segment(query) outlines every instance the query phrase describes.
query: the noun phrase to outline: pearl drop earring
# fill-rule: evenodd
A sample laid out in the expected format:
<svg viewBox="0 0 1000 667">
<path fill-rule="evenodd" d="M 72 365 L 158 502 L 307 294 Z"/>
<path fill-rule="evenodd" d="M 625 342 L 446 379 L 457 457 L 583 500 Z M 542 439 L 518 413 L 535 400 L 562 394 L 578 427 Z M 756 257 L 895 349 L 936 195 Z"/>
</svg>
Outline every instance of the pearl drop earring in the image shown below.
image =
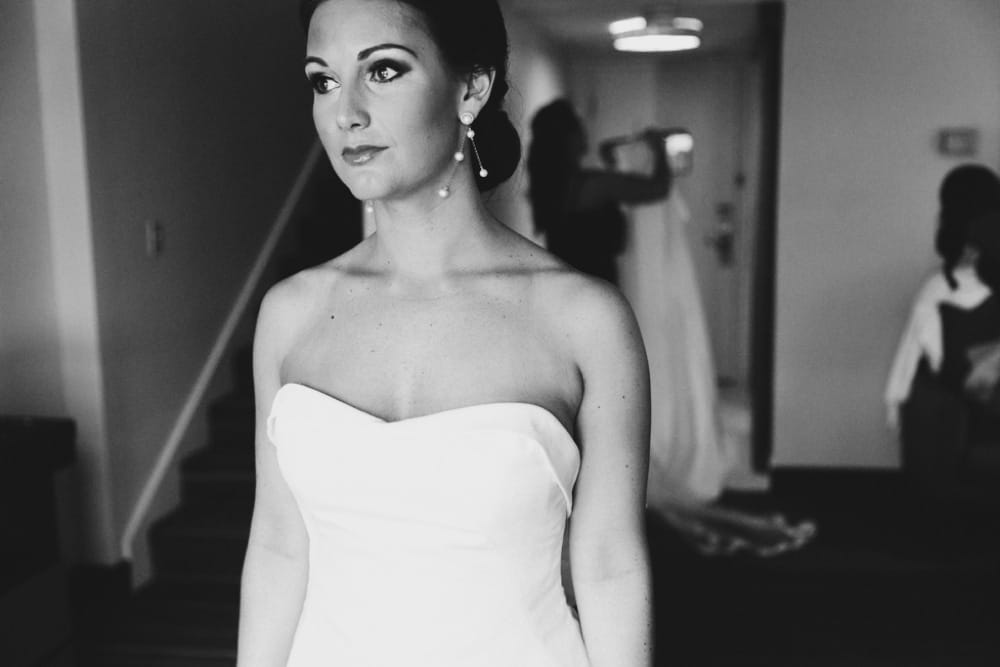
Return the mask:
<svg viewBox="0 0 1000 667">
<path fill-rule="evenodd" d="M 476 117 L 470 112 L 463 112 L 460 116 L 461 122 L 468 127 L 466 135 L 472 147 L 474 156 L 479 167 L 478 173 L 481 178 L 487 178 L 488 172 L 483 165 L 474 140 L 475 132 L 471 127 Z M 460 162 L 465 159 L 464 153 L 460 152 L 455 155 L 455 160 Z"/>
<path fill-rule="evenodd" d="M 471 112 L 464 112 L 460 115 L 460 119 L 463 124 L 467 126 L 471 125 L 475 118 Z M 464 161 L 466 156 L 461 146 L 458 151 L 454 153 L 453 158 L 455 162 L 460 163 Z"/>
<path fill-rule="evenodd" d="M 478 173 L 481 178 L 485 178 L 489 172 L 484 168 L 474 141 L 475 132 L 472 130 L 471 125 L 475 120 L 475 115 L 470 112 L 462 112 L 459 116 L 461 123 L 466 127 L 465 136 L 470 142 L 472 146 L 474 156 L 479 167 Z M 465 160 L 466 156 L 463 149 L 465 140 L 464 138 L 458 151 L 453 154 L 453 159 L 455 163 L 449 181 L 454 177 L 455 169 Z M 447 198 L 451 193 L 449 183 L 437 189 L 437 193 L 440 198 Z"/>
</svg>

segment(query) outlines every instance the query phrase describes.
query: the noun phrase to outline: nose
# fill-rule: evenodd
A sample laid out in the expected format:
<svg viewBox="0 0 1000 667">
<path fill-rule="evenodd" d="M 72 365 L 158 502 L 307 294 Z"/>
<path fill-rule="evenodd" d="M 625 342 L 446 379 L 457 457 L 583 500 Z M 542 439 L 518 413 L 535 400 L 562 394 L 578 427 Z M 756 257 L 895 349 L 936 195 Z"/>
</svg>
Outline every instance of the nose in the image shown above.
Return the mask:
<svg viewBox="0 0 1000 667">
<path fill-rule="evenodd" d="M 340 129 L 345 131 L 367 127 L 370 121 L 365 98 L 365 92 L 361 86 L 344 85 L 341 91 L 336 112 L 337 122 Z"/>
</svg>

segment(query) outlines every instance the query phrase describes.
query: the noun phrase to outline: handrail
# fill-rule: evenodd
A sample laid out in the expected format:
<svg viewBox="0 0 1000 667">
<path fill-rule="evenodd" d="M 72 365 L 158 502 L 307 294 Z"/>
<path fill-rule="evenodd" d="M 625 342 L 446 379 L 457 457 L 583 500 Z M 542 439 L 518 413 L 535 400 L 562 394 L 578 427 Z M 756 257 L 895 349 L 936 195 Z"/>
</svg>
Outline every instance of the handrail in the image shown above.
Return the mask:
<svg viewBox="0 0 1000 667">
<path fill-rule="evenodd" d="M 154 500 L 198 409 L 204 401 L 211 382 L 231 343 L 234 335 L 254 295 L 272 257 L 322 153 L 322 147 L 317 141 L 310 149 L 298 176 L 283 204 L 246 280 L 232 307 L 198 376 L 172 428 L 131 514 L 122 536 L 120 546 L 123 559 L 132 561 L 134 553 L 134 544 Z"/>
</svg>

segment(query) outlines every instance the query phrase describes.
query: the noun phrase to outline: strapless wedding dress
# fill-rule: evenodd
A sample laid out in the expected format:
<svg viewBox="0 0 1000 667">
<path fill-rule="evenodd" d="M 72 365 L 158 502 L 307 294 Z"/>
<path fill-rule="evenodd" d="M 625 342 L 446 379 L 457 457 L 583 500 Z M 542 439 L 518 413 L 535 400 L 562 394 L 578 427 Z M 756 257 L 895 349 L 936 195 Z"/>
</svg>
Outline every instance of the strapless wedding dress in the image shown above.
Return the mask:
<svg viewBox="0 0 1000 667">
<path fill-rule="evenodd" d="M 396 421 L 386 421 L 302 384 L 284 384 L 276 394 L 267 423 L 268 436 L 275 445 L 280 469 L 297 501 L 309 535 L 309 578 L 288 667 L 585 667 L 588 663 L 578 623 L 567 602 L 561 579 L 561 546 L 581 458 L 575 442 L 558 419 L 542 406 L 515 402 L 478 404 Z"/>
</svg>

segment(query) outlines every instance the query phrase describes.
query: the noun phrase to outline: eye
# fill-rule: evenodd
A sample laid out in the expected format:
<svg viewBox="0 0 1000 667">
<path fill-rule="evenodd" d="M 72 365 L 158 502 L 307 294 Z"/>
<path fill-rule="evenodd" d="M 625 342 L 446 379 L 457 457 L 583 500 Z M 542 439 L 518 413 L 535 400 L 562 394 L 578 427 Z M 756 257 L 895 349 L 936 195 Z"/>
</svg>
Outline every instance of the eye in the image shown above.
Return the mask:
<svg viewBox="0 0 1000 667">
<path fill-rule="evenodd" d="M 333 78 L 317 72 L 307 75 L 309 82 L 315 93 L 320 95 L 325 94 L 335 89 L 339 85 Z"/>
<path fill-rule="evenodd" d="M 405 67 L 397 63 L 385 60 L 374 63 L 369 71 L 371 81 L 378 83 L 387 83 L 397 78 L 406 71 Z"/>
</svg>

